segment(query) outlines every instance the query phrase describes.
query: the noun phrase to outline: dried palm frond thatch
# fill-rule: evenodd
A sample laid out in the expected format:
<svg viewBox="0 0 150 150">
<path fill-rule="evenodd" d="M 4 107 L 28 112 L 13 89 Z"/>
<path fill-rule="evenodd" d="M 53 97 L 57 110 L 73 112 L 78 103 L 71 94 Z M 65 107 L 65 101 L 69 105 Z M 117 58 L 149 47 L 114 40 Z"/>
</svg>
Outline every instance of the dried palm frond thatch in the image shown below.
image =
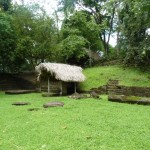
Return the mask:
<svg viewBox="0 0 150 150">
<path fill-rule="evenodd" d="M 68 64 L 52 63 L 42 63 L 40 64 L 35 68 L 38 73 L 38 80 L 39 80 L 41 75 L 43 74 L 41 73 L 47 71 L 45 72 L 52 74 L 50 75 L 54 77 L 58 80 L 60 80 L 66 82 L 83 82 L 85 80 L 85 76 L 82 73 L 82 68 L 77 66 L 67 65 Z"/>
</svg>

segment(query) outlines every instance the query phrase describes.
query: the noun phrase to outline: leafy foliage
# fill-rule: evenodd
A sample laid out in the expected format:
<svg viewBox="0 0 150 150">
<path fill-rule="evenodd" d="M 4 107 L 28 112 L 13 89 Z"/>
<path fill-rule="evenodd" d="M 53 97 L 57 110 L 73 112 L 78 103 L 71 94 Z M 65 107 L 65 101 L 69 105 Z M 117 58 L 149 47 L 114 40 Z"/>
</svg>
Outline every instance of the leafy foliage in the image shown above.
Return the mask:
<svg viewBox="0 0 150 150">
<path fill-rule="evenodd" d="M 59 11 L 63 11 L 66 17 L 69 16 L 70 12 L 73 12 L 75 7 L 75 2 L 76 4 L 77 0 L 58 0 L 59 2 L 60 8 L 59 6 Z"/>
<path fill-rule="evenodd" d="M 10 68 L 12 68 L 17 56 L 15 55 L 16 39 L 12 26 L 12 19 L 10 15 L 6 14 L 7 13 L 0 12 L 0 71 L 5 71 L 3 72 L 10 70 Z"/>
<path fill-rule="evenodd" d="M 65 56 L 66 60 L 72 58 L 76 59 L 77 57 L 77 62 L 81 61 L 85 55 L 87 59 L 88 58 L 87 55 L 88 55 L 87 51 L 91 50 L 96 51 L 100 49 L 101 48 L 101 44 L 99 38 L 98 40 L 99 34 L 98 36 L 99 31 L 99 27 L 91 17 L 87 13 L 82 11 L 77 11 L 79 12 L 76 12 L 71 16 L 67 19 L 65 20 L 61 31 L 62 36 L 62 40 L 61 44 L 62 48 L 62 53 L 64 52 L 63 47 L 68 51 L 65 51 Z M 67 50 L 66 48 L 67 45 Z M 84 63 L 86 63 L 85 61 Z M 82 65 L 84 65 L 83 63 Z"/>
<path fill-rule="evenodd" d="M 65 18 L 61 30 L 56 28 L 54 20 L 46 14 L 45 10 L 40 7 L 37 4 L 33 5 L 13 5 L 10 0 L 0 0 L 0 71 L 9 72 L 14 72 L 30 68 L 34 68 L 34 66 L 41 62 L 47 61 L 64 62 L 85 66 L 91 58 L 89 52 L 100 50 L 105 52 L 105 58 L 109 58 L 113 59 L 121 56 L 126 64 L 138 66 L 150 65 L 150 23 L 149 19 L 150 15 L 150 1 L 134 0 L 126 0 L 122 1 L 116 0 L 108 0 L 110 1 L 102 0 L 59 0 L 61 9 L 65 12 Z M 117 44 L 116 48 L 113 48 L 109 45 L 110 37 L 113 32 L 116 32 L 117 36 Z"/>
<path fill-rule="evenodd" d="M 68 6 L 69 9 L 70 5 L 72 6 L 76 6 L 75 5 L 82 10 L 83 10 L 87 13 L 93 18 L 95 22 L 99 27 L 98 33 L 99 39 L 105 52 L 106 57 L 108 54 L 109 56 L 109 46 L 110 36 L 113 30 L 114 17 L 116 10 L 117 9 L 115 9 L 118 4 L 119 3 L 115 0 L 108 1 L 102 0 L 98 1 L 94 0 L 73 0 L 75 1 L 70 0 L 70 2 L 69 4 L 67 3 L 69 0 L 59 0 L 64 3 L 63 4 L 65 9 Z"/>
<path fill-rule="evenodd" d="M 119 27 L 121 31 L 121 35 L 120 40 L 122 44 L 122 49 L 124 49 L 126 53 L 125 54 L 125 62 L 131 64 L 141 65 L 150 61 L 150 44 L 148 44 L 150 37 L 149 33 L 147 32 L 149 28 L 150 24 L 149 19 L 150 15 L 150 11 L 148 11 L 147 6 L 149 4 L 144 2 L 146 1 L 138 1 L 140 2 L 127 0 L 121 4 L 121 9 L 119 13 L 120 26 Z"/>
<path fill-rule="evenodd" d="M 11 6 L 11 0 L 0 0 L 0 8 L 5 11 L 8 11 Z"/>
<path fill-rule="evenodd" d="M 107 1 L 103 0 L 95 1 L 97 0 L 63 0 L 63 2 L 64 8 L 72 6 L 73 7 L 78 6 L 78 9 L 83 10 L 88 13 L 93 17 L 97 25 L 99 25 L 99 40 L 102 42 L 105 53 L 107 56 L 111 55 L 109 43 L 110 39 L 110 35 L 114 32 L 117 32 L 117 43 L 116 52 L 113 53 L 114 55 L 115 53 L 118 58 L 120 54 L 123 58 L 125 63 L 130 64 L 141 65 L 146 64 L 147 66 L 150 61 L 150 54 L 149 35 L 150 37 L 149 31 L 150 23 L 149 19 L 150 15 L 150 2 L 148 1 L 136 0 L 126 0 L 122 1 L 116 0 L 111 0 Z"/>
<path fill-rule="evenodd" d="M 60 48 L 62 51 L 62 55 L 65 59 L 65 61 L 70 63 L 73 64 L 78 64 L 80 60 L 80 59 L 84 58 L 84 57 L 86 54 L 85 50 L 84 49 L 84 48 L 86 44 L 86 40 L 81 36 L 73 35 L 71 35 L 69 36 L 63 40 L 60 44 Z"/>
<path fill-rule="evenodd" d="M 0 70 L 6 72 L 14 72 L 19 71 L 26 68 L 27 69 L 31 68 L 34 69 L 35 65 L 36 65 L 41 62 L 49 60 L 50 61 L 56 61 L 55 55 L 56 57 L 57 53 L 57 50 L 55 53 L 56 46 L 58 39 L 58 31 L 53 20 L 48 16 L 44 10 L 39 7 L 40 6 L 36 4 L 34 5 L 29 6 L 19 5 L 13 5 L 13 7 L 7 12 L 0 12 L 0 55 Z"/>
<path fill-rule="evenodd" d="M 22 57 L 26 58 L 29 62 L 31 64 L 34 66 L 38 63 L 45 60 L 45 59 L 49 57 L 46 57 L 51 54 L 53 49 L 56 42 L 57 35 L 56 34 L 56 28 L 55 28 L 53 20 L 49 18 L 50 17 L 44 15 L 44 12 L 41 13 L 40 16 L 35 15 L 35 12 L 38 11 L 42 11 L 40 8 L 36 7 L 32 7 L 30 8 L 22 6 L 17 6 L 14 10 L 13 14 L 14 20 L 14 27 L 17 33 L 18 40 L 17 47 L 17 53 L 19 53 L 21 57 Z"/>
</svg>

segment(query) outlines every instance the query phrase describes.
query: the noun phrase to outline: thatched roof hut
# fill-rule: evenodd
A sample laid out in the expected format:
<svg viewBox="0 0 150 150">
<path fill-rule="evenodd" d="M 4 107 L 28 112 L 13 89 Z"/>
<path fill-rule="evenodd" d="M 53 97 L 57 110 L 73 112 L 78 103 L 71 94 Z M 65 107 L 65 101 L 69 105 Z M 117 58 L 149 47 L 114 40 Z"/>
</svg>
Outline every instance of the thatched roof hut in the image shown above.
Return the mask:
<svg viewBox="0 0 150 150">
<path fill-rule="evenodd" d="M 49 76 L 53 77 L 57 80 L 65 82 L 75 82 L 73 83 L 79 82 L 83 82 L 85 79 L 85 77 L 82 72 L 82 68 L 77 66 L 67 65 L 68 64 L 52 63 L 42 63 L 35 67 L 37 73 L 38 71 L 38 79 L 39 81 L 43 73 L 45 73 L 49 74 Z M 49 87 L 50 82 L 48 77 L 48 79 L 48 89 Z"/>
</svg>

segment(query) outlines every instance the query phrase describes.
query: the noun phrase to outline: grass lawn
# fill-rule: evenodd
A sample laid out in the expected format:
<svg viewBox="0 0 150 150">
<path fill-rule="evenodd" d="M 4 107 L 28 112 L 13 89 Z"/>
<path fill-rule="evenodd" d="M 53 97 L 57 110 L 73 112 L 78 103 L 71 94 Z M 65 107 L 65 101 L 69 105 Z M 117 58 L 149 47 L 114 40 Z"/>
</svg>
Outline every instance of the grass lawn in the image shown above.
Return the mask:
<svg viewBox="0 0 150 150">
<path fill-rule="evenodd" d="M 37 94 L 7 95 L 1 92 L 0 97 L 0 150 L 149 150 L 150 148 L 150 106 L 135 105 L 116 103 L 111 102 L 107 101 L 107 96 L 103 95 L 101 100 L 89 99 L 73 100 L 66 97 L 59 97 L 45 98 L 41 97 L 41 94 Z M 58 107 L 50 108 L 46 109 L 42 108 L 43 103 L 54 100 L 61 101 L 65 103 L 64 107 Z M 14 106 L 10 104 L 17 101 L 26 101 L 31 102 L 31 105 L 25 106 Z M 39 107 L 42 109 L 38 111 L 27 111 L 28 108 L 32 108 L 35 107 Z"/>
<path fill-rule="evenodd" d="M 83 70 L 84 73 L 87 78 L 87 80 L 81 84 L 82 91 L 83 90 L 88 90 L 92 88 L 98 87 L 104 85 L 108 82 L 109 79 L 116 79 L 120 80 L 120 84 L 122 85 L 131 86 L 139 86 L 144 87 L 142 86 L 150 87 L 150 72 L 142 72 L 138 69 L 134 68 L 124 68 L 120 66 L 99 66 L 101 67 L 96 67 L 88 68 Z"/>
</svg>

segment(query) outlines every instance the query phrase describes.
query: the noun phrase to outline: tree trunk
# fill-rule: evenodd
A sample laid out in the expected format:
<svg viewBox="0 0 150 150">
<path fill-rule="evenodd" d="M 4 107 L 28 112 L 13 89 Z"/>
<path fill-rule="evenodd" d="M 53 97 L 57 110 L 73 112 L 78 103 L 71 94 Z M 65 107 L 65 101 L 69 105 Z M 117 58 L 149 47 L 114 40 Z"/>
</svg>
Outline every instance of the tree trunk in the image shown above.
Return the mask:
<svg viewBox="0 0 150 150">
<path fill-rule="evenodd" d="M 92 58 L 91 53 L 90 44 L 89 46 L 89 65 L 91 68 L 92 64 L 92 59 L 91 56 Z"/>
<path fill-rule="evenodd" d="M 110 37 L 113 27 L 113 23 L 115 12 L 115 6 L 116 8 L 115 4 L 112 12 L 112 15 L 110 23 L 110 26 L 109 29 L 110 27 L 109 31 L 108 38 L 106 45 L 106 50 L 108 56 L 109 50 L 109 45 Z"/>
<path fill-rule="evenodd" d="M 60 85 L 60 96 L 62 96 L 62 81 L 59 82 L 61 82 Z"/>
<path fill-rule="evenodd" d="M 119 30 L 117 33 L 117 44 L 116 55 L 119 56 L 120 47 L 119 34 Z"/>
</svg>

